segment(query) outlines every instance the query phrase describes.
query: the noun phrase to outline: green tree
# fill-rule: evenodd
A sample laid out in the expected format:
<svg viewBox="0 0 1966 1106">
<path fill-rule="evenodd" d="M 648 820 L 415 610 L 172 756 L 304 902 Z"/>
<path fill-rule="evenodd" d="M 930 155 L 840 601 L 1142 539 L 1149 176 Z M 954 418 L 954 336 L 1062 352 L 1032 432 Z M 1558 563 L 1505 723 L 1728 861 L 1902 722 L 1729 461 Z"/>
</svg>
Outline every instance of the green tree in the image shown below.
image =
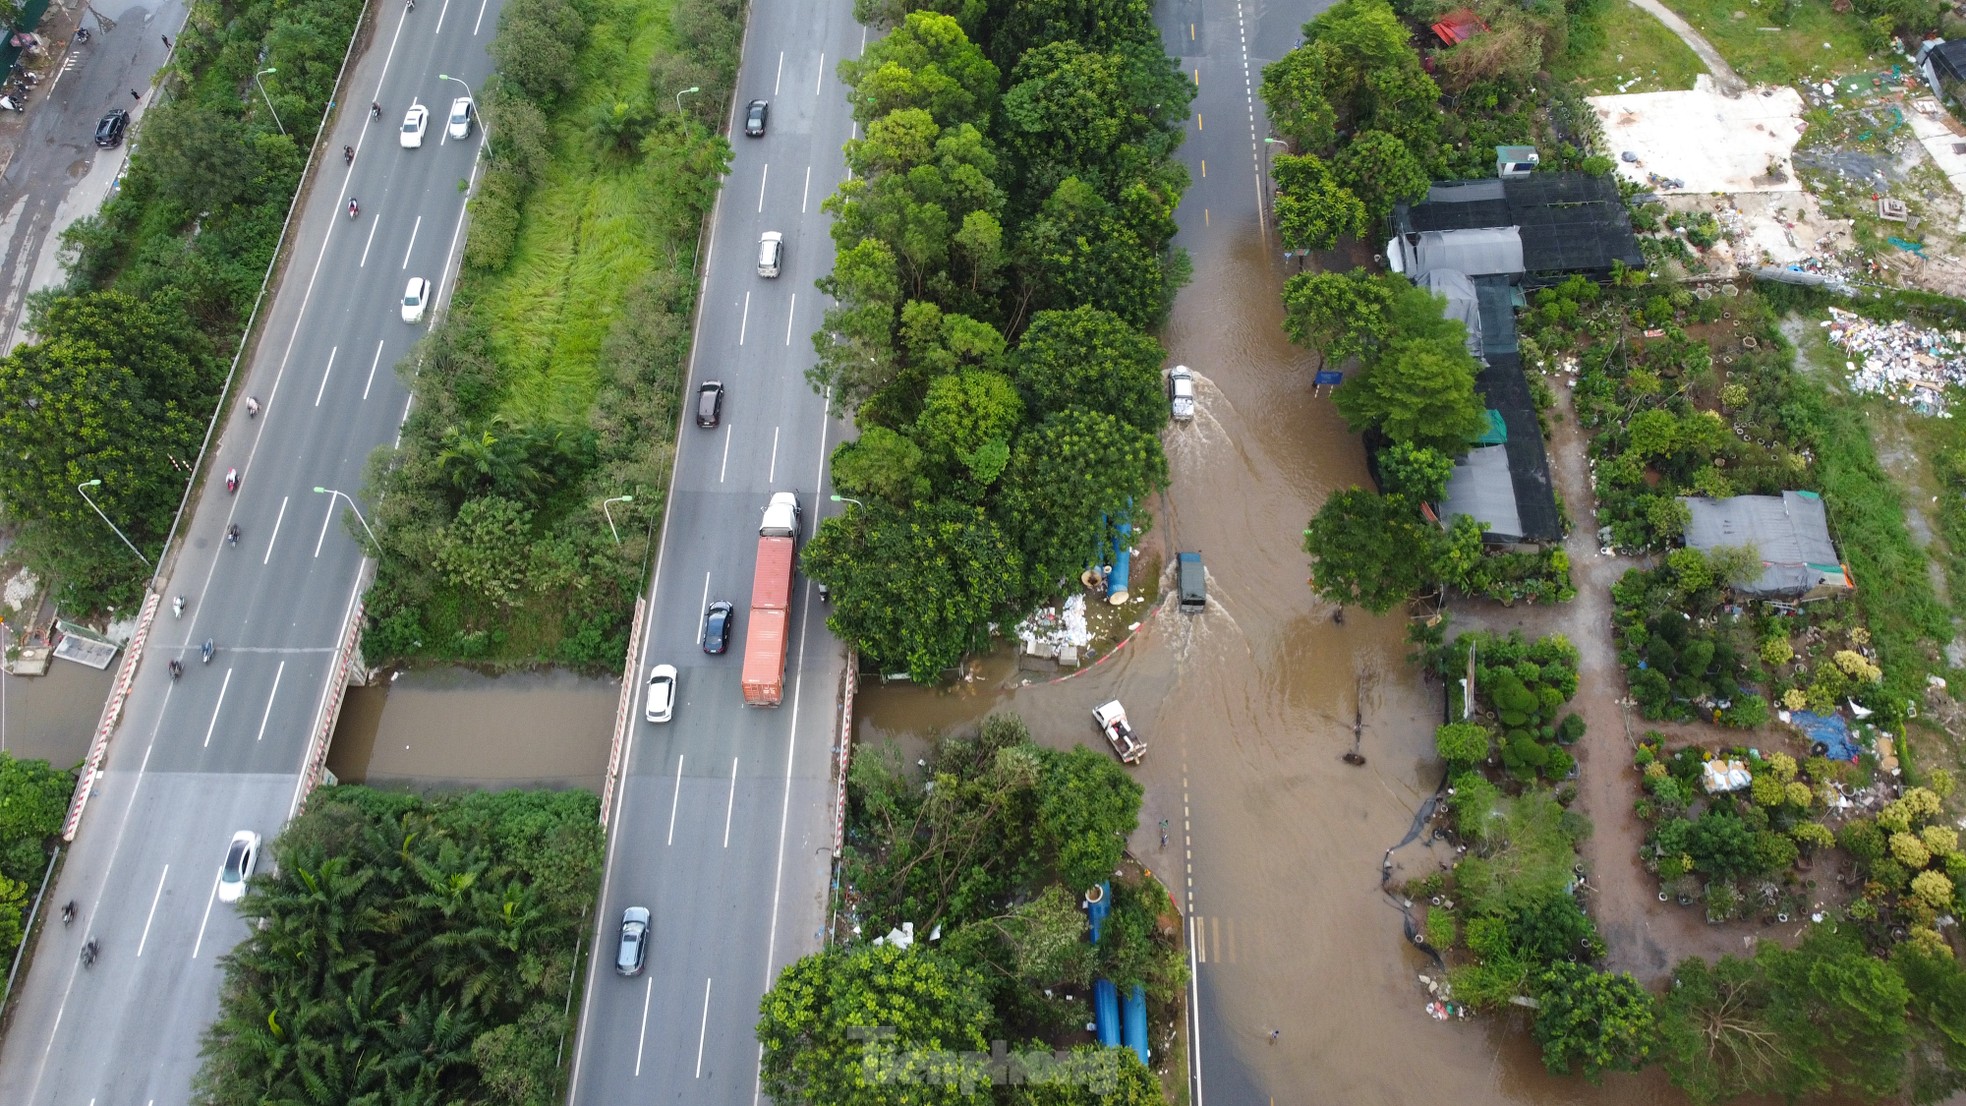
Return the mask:
<svg viewBox="0 0 1966 1106">
<path fill-rule="evenodd" d="M 449 586 L 490 603 L 508 607 L 520 601 L 527 587 L 531 555 L 536 540 L 532 524 L 532 513 L 519 503 L 495 495 L 467 500 L 445 532 L 444 541 L 437 553 L 434 566 Z"/>
<path fill-rule="evenodd" d="M 832 400 L 850 411 L 891 383 L 900 367 L 894 335 L 904 297 L 897 258 L 892 248 L 880 240 L 866 239 L 839 248 L 832 273 L 817 282 L 820 292 L 834 301 L 812 339 L 819 359 L 806 375 L 816 391 L 830 392 Z"/>
<path fill-rule="evenodd" d="M 931 486 L 925 471 L 921 449 L 905 435 L 882 426 L 870 426 L 863 429 L 856 439 L 840 443 L 834 450 L 830 467 L 835 486 L 843 493 L 857 497 L 877 497 L 896 507 L 905 507 L 931 495 Z"/>
<path fill-rule="evenodd" d="M 585 42 L 588 28 L 579 10 L 568 0 L 515 0 L 504 7 L 499 18 L 499 30 L 488 47 L 501 79 L 512 82 L 533 100 L 549 106 L 574 89 L 580 76 L 575 60 Z"/>
<path fill-rule="evenodd" d="M 141 300 L 117 291 L 51 297 L 31 323 L 40 340 L 0 359 L 0 440 L 6 443 L 7 463 L 0 466 L 0 496 L 9 516 L 51 529 L 51 543 L 103 548 L 130 570 L 143 570 L 77 491 L 78 484 L 101 479 L 87 494 L 138 545 L 151 548 L 167 532 L 183 491 L 183 479 L 172 462 L 195 455 L 216 390 L 206 380 L 207 343 L 193 331 L 173 295 Z"/>
<path fill-rule="evenodd" d="M 1396 442 L 1379 452 L 1378 458 L 1386 496 L 1403 497 L 1410 502 L 1438 504 L 1445 498 L 1447 484 L 1451 476 L 1454 462 L 1448 455 L 1437 450 L 1404 442 Z"/>
<path fill-rule="evenodd" d="M 1898 1093 L 1903 1081 L 1910 1038 L 1909 993 L 1903 978 L 1884 962 L 1868 954 L 1849 931 L 1831 932 L 1829 927 L 1814 927 L 1794 951 L 1765 943 L 1757 954 L 1770 985 L 1770 1019 L 1794 1055 L 1806 1092 L 1835 1091 L 1879 1099 Z"/>
<path fill-rule="evenodd" d="M 1777 1030 L 1770 1016 L 1771 993 L 1759 961 L 1724 955 L 1711 966 L 1699 958 L 1684 959 L 1676 967 L 1661 1004 L 1659 1057 L 1672 1083 L 1702 1106 L 1743 1095 L 1798 1096 L 1806 1086 L 1791 1044 Z"/>
<path fill-rule="evenodd" d="M 1373 274 L 1360 267 L 1347 272 L 1323 271 L 1293 275 L 1284 287 L 1285 333 L 1294 343 L 1320 351 L 1321 364 L 1342 363 L 1354 357 L 1371 355 L 1392 337 L 1391 306 L 1410 285 L 1396 274 Z"/>
<path fill-rule="evenodd" d="M 1340 241 L 1362 236 L 1368 227 L 1368 213 L 1363 201 L 1340 183 L 1328 164 L 1314 155 L 1283 155 L 1274 158 L 1272 175 L 1276 185 L 1275 216 L 1285 249 L 1330 250 Z"/>
<path fill-rule="evenodd" d="M 1072 407 L 1048 414 L 1038 426 L 1025 432 L 1014 445 L 1011 466 L 1005 476 L 999 511 L 1000 524 L 1023 545 L 1021 597 L 1049 595 L 1063 578 L 1075 577 L 1090 560 L 1100 535 L 1100 516 L 1116 517 L 1131 510 L 1136 531 L 1142 526 L 1149 497 L 1166 486 L 1167 466 L 1158 437 L 1122 422 L 1112 414 Z"/>
<path fill-rule="evenodd" d="M 1151 38 L 1155 33 L 1147 0 L 1020 0 L 992 5 L 1001 21 L 990 34 L 993 54 L 1001 61 L 1013 61 L 1046 44 L 1068 40 L 1094 50 L 1108 50 L 1128 42 Z"/>
<path fill-rule="evenodd" d="M 1459 456 L 1486 426 L 1485 408 L 1475 391 L 1476 362 L 1462 345 L 1418 340 L 1397 340 L 1374 366 L 1342 385 L 1333 396 L 1338 412 L 1355 431 L 1377 429 L 1392 439 L 1432 448 L 1450 456 Z"/>
<path fill-rule="evenodd" d="M 1068 887 L 1086 889 L 1109 877 L 1121 861 L 1127 835 L 1136 827 L 1142 788 L 1111 755 L 1079 745 L 1067 752 L 1040 749 L 1042 772 L 1033 842 Z"/>
<path fill-rule="evenodd" d="M 999 528 L 978 509 L 954 500 L 932 500 L 904 510 L 877 503 L 825 521 L 801 554 L 805 574 L 830 586 L 829 628 L 874 660 L 907 668 L 913 678 L 926 684 L 959 661 L 965 650 L 980 642 L 987 623 L 1002 613 L 1019 580 L 1017 552 Z"/>
<path fill-rule="evenodd" d="M 987 1102 L 991 1094 L 982 1056 L 990 1013 L 981 978 L 921 945 L 905 950 L 888 945 L 863 945 L 811 954 L 787 967 L 762 999 L 757 1034 L 763 1046 L 760 1087 L 776 1101 L 936 1106 Z"/>
<path fill-rule="evenodd" d="M 872 122 L 887 113 L 906 108 L 924 109 L 944 126 L 965 122 L 982 123 L 989 118 L 997 97 L 999 70 L 966 35 L 958 21 L 948 15 L 919 10 L 911 12 L 892 32 L 868 45 L 861 57 L 840 62 L 841 78 L 854 89 L 854 117 L 872 132 Z"/>
<path fill-rule="evenodd" d="M 1164 319 L 1176 288 L 1186 275 L 1186 259 L 1167 249 L 1174 232 L 1172 210 L 1179 193 L 1141 183 L 1124 186 L 1115 200 L 1107 200 L 1092 183 L 1067 177 L 1054 189 L 1018 240 L 1017 265 L 1027 290 L 1024 299 L 1033 310 L 1064 309 L 1087 305 L 1111 312 L 1137 328 L 1149 329 Z"/>
<path fill-rule="evenodd" d="M 1074 405 L 1110 413 L 1140 430 L 1158 432 L 1169 418 L 1159 368 L 1166 355 L 1159 342 L 1106 311 L 1084 306 L 1068 310 L 1038 312 L 1021 338 L 1013 359 L 1013 376 L 1037 415 Z"/>
<path fill-rule="evenodd" d="M 1418 504 L 1402 498 L 1386 497 L 1355 488 L 1333 494 L 1314 516 L 1305 532 L 1304 549 L 1313 559 L 1312 587 L 1326 599 L 1344 605 L 1356 605 L 1381 614 L 1439 583 L 1438 563 L 1443 537 L 1438 527 L 1421 516 Z"/>
<path fill-rule="evenodd" d="M 1336 145 L 1336 114 L 1327 93 L 1330 78 L 1324 52 L 1318 49 L 1299 47 L 1263 68 L 1261 94 L 1274 128 L 1300 152 L 1322 154 Z"/>
<path fill-rule="evenodd" d="M 1534 1024 L 1535 1035 L 1544 1050 L 1544 1063 L 1550 1071 L 1564 1075 L 1577 1065 L 1591 1078 L 1606 1070 L 1637 1071 L 1652 1054 L 1656 1033 L 1656 1007 L 1652 996 L 1627 973 L 1600 972 L 1576 963 L 1559 963 L 1545 969 L 1539 976 L 1536 996 L 1539 1004 Z"/>
<path fill-rule="evenodd" d="M 1909 1088 L 1913 1102 L 1936 1102 L 1966 1087 L 1966 972 L 1949 949 L 1928 949 L 1914 942 L 1905 942 L 1892 950 L 1891 965 L 1906 984 L 1911 1015 Z"/>
<path fill-rule="evenodd" d="M 1417 202 L 1425 198 L 1430 185 L 1428 174 L 1403 141 L 1383 131 L 1374 130 L 1358 135 L 1347 142 L 1332 163 L 1332 174 L 1337 183 L 1359 198 L 1372 222 L 1381 223 L 1389 218 L 1396 203 Z"/>
<path fill-rule="evenodd" d="M 925 459 L 949 475 L 960 474 L 979 490 L 995 482 L 1009 460 L 1011 439 L 1024 423 L 1025 405 L 1011 379 L 989 370 L 971 369 L 938 377 L 929 385 L 922 412 L 916 421 L 915 441 L 921 446 Z"/>
<path fill-rule="evenodd" d="M 1005 144 L 1019 159 L 1028 188 L 1046 191 L 1068 176 L 1110 181 L 1114 158 L 1130 123 L 1115 107 L 1122 104 L 1122 62 L 1117 56 L 1098 52 L 1073 41 L 1054 41 L 1033 48 L 1018 59 L 1002 103 L 1000 133 Z"/>
<path fill-rule="evenodd" d="M 1478 764 L 1488 758 L 1491 741 L 1489 732 L 1485 726 L 1470 720 L 1443 724 L 1436 731 L 1436 748 L 1440 756 L 1452 766 Z"/>
</svg>

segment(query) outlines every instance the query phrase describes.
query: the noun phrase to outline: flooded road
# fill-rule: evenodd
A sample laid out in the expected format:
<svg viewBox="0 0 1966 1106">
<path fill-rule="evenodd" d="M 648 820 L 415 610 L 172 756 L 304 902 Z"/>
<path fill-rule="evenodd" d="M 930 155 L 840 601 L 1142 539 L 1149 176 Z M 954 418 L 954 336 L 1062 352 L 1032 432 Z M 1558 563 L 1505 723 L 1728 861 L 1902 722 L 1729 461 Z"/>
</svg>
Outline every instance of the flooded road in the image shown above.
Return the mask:
<svg viewBox="0 0 1966 1106">
<path fill-rule="evenodd" d="M 559 671 L 488 676 L 459 668 L 406 672 L 375 687 L 350 687 L 326 763 L 340 782 L 442 789 L 499 789 L 515 787 L 583 787 L 599 792 L 606 766 L 620 685 L 618 680 L 601 680 Z"/>
<path fill-rule="evenodd" d="M 1208 611 L 1184 617 L 1163 597 L 1124 650 L 1061 683 L 995 659 L 954 690 L 864 685 L 856 704 L 858 736 L 913 741 L 932 729 L 960 729 L 996 709 L 1017 711 L 1046 744 L 1096 743 L 1090 707 L 1118 696 L 1151 750 L 1135 774 L 1147 790 L 1132 852 L 1157 867 L 1190 917 L 1198 996 L 1191 1049 L 1204 1104 L 1262 1106 L 1266 1104 L 1630 1104 L 1683 1101 L 1659 1073 L 1608 1077 L 1602 1085 L 1548 1076 L 1520 1011 L 1463 1023 L 1433 1022 L 1417 977 L 1433 965 L 1405 941 L 1396 902 L 1380 892 L 1380 862 L 1442 778 L 1431 740 L 1443 697 L 1406 663 L 1405 618 L 1349 611 L 1343 624 L 1309 591 L 1301 530 L 1328 494 L 1369 483 L 1359 442 L 1311 383 L 1317 355 L 1289 346 L 1281 332 L 1280 284 L 1297 263 L 1284 261 L 1258 210 L 1261 107 L 1251 99 L 1262 65 L 1295 44 L 1311 4 L 1247 10 L 1230 0 L 1158 3 L 1168 47 L 1200 89 L 1182 155 L 1195 179 L 1177 215 L 1195 269 L 1162 336 L 1171 360 L 1196 370 L 1200 407 L 1193 422 L 1166 432 L 1171 481 L 1141 551 L 1166 565 L 1175 549 L 1200 549 L 1208 568 Z M 1395 854 L 1394 882 L 1422 875 L 1450 857 L 1414 843 Z M 1164 816 L 1175 830 L 1163 853 L 1153 827 Z M 1360 718 L 1362 766 L 1345 763 Z"/>
</svg>

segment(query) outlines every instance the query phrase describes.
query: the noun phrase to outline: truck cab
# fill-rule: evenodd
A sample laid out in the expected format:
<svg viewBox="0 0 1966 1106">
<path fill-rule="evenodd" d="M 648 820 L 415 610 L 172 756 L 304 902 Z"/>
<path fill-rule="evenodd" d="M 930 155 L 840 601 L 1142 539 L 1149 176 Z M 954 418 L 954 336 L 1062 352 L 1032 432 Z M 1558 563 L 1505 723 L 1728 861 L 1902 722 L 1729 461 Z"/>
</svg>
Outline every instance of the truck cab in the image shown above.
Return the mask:
<svg viewBox="0 0 1966 1106">
<path fill-rule="evenodd" d="M 802 523 L 802 510 L 796 493 L 787 491 L 773 493 L 763 515 L 759 531 L 760 536 L 787 537 L 799 537 Z"/>
<path fill-rule="evenodd" d="M 1205 611 L 1207 602 L 1205 570 L 1200 552 L 1177 552 L 1179 605 L 1182 613 L 1200 613 Z"/>
</svg>

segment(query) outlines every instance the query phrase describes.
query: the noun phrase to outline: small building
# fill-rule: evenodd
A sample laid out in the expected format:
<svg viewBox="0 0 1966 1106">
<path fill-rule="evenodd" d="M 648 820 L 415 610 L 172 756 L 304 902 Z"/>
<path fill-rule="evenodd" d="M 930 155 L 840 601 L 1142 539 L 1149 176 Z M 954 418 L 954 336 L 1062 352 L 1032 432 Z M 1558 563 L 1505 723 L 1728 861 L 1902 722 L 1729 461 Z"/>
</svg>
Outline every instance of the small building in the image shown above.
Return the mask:
<svg viewBox="0 0 1966 1106">
<path fill-rule="evenodd" d="M 1488 32 L 1489 28 L 1472 9 L 1464 7 L 1444 14 L 1430 27 L 1444 45 L 1453 46 L 1471 39 L 1480 34 Z"/>
<path fill-rule="evenodd" d="M 1496 175 L 1498 179 L 1509 179 L 1530 176 L 1540 165 L 1540 157 L 1534 146 L 1496 146 Z"/>
<path fill-rule="evenodd" d="M 1685 533 L 1685 546 L 1707 552 L 1724 547 L 1752 546 L 1760 557 L 1764 570 L 1757 580 L 1734 588 L 1738 593 L 1757 598 L 1809 601 L 1852 592 L 1854 583 L 1838 556 L 1829 534 L 1824 503 L 1816 492 L 1786 491 L 1779 496 L 1738 496 L 1718 500 L 1700 497 L 1679 497 L 1691 514 Z"/>
<path fill-rule="evenodd" d="M 1917 67 L 1938 100 L 1957 106 L 1966 102 L 1966 95 L 1962 95 L 1962 90 L 1966 90 L 1966 40 L 1954 41 L 1935 39 L 1923 43 L 1917 56 Z"/>
<path fill-rule="evenodd" d="M 1636 269 L 1645 265 L 1628 212 L 1612 176 L 1574 172 L 1539 172 L 1506 179 L 1435 182 L 1422 203 L 1396 205 L 1392 219 L 1395 235 L 1385 250 L 1390 268 L 1416 280 L 1431 268 L 1457 268 L 1473 277 L 1507 274 L 1529 288 L 1558 283 L 1572 275 L 1607 280 L 1617 262 Z"/>
</svg>

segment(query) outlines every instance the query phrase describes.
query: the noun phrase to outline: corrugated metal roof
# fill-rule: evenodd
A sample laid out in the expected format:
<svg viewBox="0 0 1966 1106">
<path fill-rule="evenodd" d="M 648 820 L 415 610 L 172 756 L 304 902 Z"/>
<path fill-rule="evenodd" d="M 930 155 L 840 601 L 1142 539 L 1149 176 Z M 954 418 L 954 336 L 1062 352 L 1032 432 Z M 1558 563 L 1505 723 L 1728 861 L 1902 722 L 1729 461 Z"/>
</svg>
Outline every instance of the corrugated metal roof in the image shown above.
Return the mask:
<svg viewBox="0 0 1966 1106">
<path fill-rule="evenodd" d="M 1394 243 L 1401 263 L 1395 269 L 1416 280 L 1437 269 L 1447 269 L 1471 276 L 1523 273 L 1523 242 L 1514 227 L 1490 227 L 1477 229 L 1417 232 L 1401 235 Z"/>
<path fill-rule="evenodd" d="M 1462 515 L 1472 516 L 1492 539 L 1503 542 L 1522 540 L 1523 534 L 1506 446 L 1495 445 L 1474 448 L 1456 462 L 1449 478 L 1441 515 L 1449 522 Z"/>
<path fill-rule="evenodd" d="M 1461 321 L 1467 331 L 1466 344 L 1470 353 L 1478 359 L 1484 358 L 1483 330 L 1478 293 L 1474 284 L 1466 273 L 1450 269 L 1434 269 L 1420 275 L 1415 284 L 1446 299 L 1445 317 Z"/>
<path fill-rule="evenodd" d="M 1766 569 L 1760 579 L 1736 590 L 1760 595 L 1797 595 L 1827 583 L 1847 582 L 1828 530 L 1825 507 L 1819 495 L 1810 492 L 1786 491 L 1780 496 L 1739 496 L 1718 500 L 1700 497 L 1680 497 L 1691 513 L 1684 537 L 1686 546 L 1704 551 L 1722 547 L 1754 546 Z"/>
</svg>

